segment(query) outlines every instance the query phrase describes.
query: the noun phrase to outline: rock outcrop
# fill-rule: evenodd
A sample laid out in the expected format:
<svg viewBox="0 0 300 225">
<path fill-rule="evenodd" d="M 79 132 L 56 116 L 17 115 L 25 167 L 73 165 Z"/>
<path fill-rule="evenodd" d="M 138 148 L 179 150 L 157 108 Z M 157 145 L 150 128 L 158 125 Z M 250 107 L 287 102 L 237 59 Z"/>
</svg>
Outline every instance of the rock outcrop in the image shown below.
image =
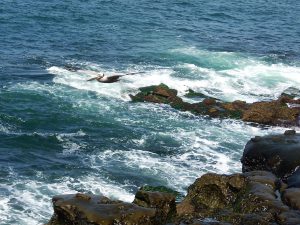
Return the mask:
<svg viewBox="0 0 300 225">
<path fill-rule="evenodd" d="M 272 135 L 261 137 L 257 137 L 253 138 L 246 144 L 244 152 L 241 161 L 243 165 L 243 172 L 255 170 L 264 170 L 269 171 L 281 178 L 285 178 L 294 173 L 297 168 L 300 164 L 300 134 L 297 134 L 292 130 L 284 132 L 286 133 L 282 135 Z"/>
<path fill-rule="evenodd" d="M 187 194 L 180 203 L 176 203 L 177 192 L 164 187 L 155 187 L 145 186 L 137 192 L 133 203 L 127 203 L 111 200 L 103 196 L 81 194 L 57 196 L 53 198 L 54 214 L 48 225 L 300 225 L 300 143 L 299 145 L 300 135 L 291 130 L 282 135 L 271 135 L 252 138 L 246 145 L 242 159 L 243 167 L 243 173 L 228 175 L 220 175 L 212 173 L 205 174 L 196 180 L 188 189 Z M 163 95 L 174 93 L 173 90 Z"/>
<path fill-rule="evenodd" d="M 234 225 L 242 225 L 247 224 L 251 225 L 262 224 L 298 224 L 283 216 L 288 212 L 294 214 L 299 202 L 293 198 L 297 193 L 292 192 L 293 197 L 286 195 L 288 199 L 288 203 L 281 201 L 281 193 L 279 192 L 278 179 L 274 174 L 266 171 L 253 171 L 242 174 L 227 175 L 207 174 L 196 180 L 194 184 L 189 187 L 187 197 L 177 207 L 178 216 L 182 218 L 214 218 L 220 221 L 227 222 Z M 295 214 L 293 219 L 297 218 L 300 222 L 300 217 Z M 278 219 L 279 216 L 283 219 Z M 288 188 L 286 191 L 290 191 Z"/>
<path fill-rule="evenodd" d="M 227 118 L 240 119 L 246 122 L 250 122 L 268 125 L 287 125 L 285 126 L 299 125 L 300 105 L 300 99 L 295 100 L 293 95 L 284 93 L 276 100 L 263 102 L 247 103 L 243 101 L 225 102 L 218 99 L 205 96 L 204 94 L 195 92 L 191 89 L 186 95 L 186 97 L 195 97 L 203 99 L 201 102 L 195 103 L 189 103 L 184 101 L 177 95 L 177 91 L 168 87 L 168 86 L 164 84 L 163 84 L 141 88 L 139 93 L 135 95 L 130 95 L 133 102 L 147 102 L 167 104 L 176 109 L 183 111 L 187 111 L 201 115 L 207 115 L 211 117 Z"/>
<path fill-rule="evenodd" d="M 57 196 L 53 198 L 54 214 L 48 225 L 102 225 L 125 224 L 131 225 L 138 224 L 152 225 L 161 223 L 156 223 L 156 213 L 155 209 L 147 208 L 138 206 L 134 204 L 126 203 L 118 201 L 113 201 L 103 196 L 97 196 L 78 193 L 74 195 L 67 195 Z"/>
</svg>

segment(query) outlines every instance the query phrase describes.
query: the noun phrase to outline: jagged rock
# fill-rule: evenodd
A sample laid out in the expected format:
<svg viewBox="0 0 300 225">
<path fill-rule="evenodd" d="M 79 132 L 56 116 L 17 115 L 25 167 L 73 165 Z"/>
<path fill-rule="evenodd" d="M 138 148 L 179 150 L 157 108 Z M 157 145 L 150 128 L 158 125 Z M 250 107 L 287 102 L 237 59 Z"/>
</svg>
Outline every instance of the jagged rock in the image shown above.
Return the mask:
<svg viewBox="0 0 300 225">
<path fill-rule="evenodd" d="M 213 98 L 209 98 L 206 96 L 199 93 L 193 92 L 190 89 L 190 95 L 197 95 L 206 98 L 201 102 L 197 103 L 193 103 L 184 102 L 181 98 L 177 96 L 177 91 L 168 87 L 164 84 L 160 84 L 160 85 L 141 88 L 139 93 L 135 95 L 130 95 L 133 102 L 147 102 L 167 104 L 176 109 L 183 111 L 189 111 L 196 114 L 208 115 L 212 117 L 230 118 L 234 118 L 241 119 L 242 117 L 242 113 L 240 107 L 244 109 L 247 104 L 240 101 L 233 102 L 230 107 L 228 103 L 224 103 L 217 99 Z M 223 104 L 227 104 L 224 106 L 223 108 Z"/>
<path fill-rule="evenodd" d="M 193 103 L 184 102 L 181 98 L 177 96 L 177 91 L 168 87 L 166 84 L 162 84 L 141 88 L 139 93 L 135 95 L 130 95 L 133 102 L 147 102 L 167 104 L 176 109 L 183 111 L 189 111 L 195 114 L 206 115 L 213 117 L 225 118 L 240 119 L 246 122 L 251 122 L 268 125 L 295 125 L 299 126 L 300 103 L 300 99 L 296 100 L 286 95 L 281 96 L 279 99 L 271 101 L 250 103 L 238 100 L 233 102 L 222 102 L 221 100 L 209 97 L 203 94 L 195 92 L 189 88 L 189 92 L 184 96 L 189 97 L 199 97 L 205 99 L 201 102 Z"/>
<path fill-rule="evenodd" d="M 138 224 L 153 225 L 159 225 L 158 218 L 156 218 L 156 210 L 154 209 L 141 207 L 134 204 L 117 201 L 112 201 L 104 196 L 100 196 L 81 194 L 74 195 L 67 195 L 57 196 L 53 198 L 54 215 L 48 225 L 117 225 L 134 225 Z"/>
<path fill-rule="evenodd" d="M 300 167 L 300 137 L 299 133 L 294 135 L 270 135 L 262 137 L 257 137 L 251 140 L 246 144 L 243 155 L 241 161 L 243 165 L 243 172 L 251 171 L 256 170 L 264 170 L 273 172 L 276 175 L 280 177 L 286 177 L 294 172 L 298 165 Z"/>
<path fill-rule="evenodd" d="M 299 112 L 300 111 L 296 108 L 290 108 L 284 103 L 282 103 L 278 101 L 273 101 L 269 102 L 257 102 L 250 105 L 249 109 L 245 111 L 243 115 L 242 120 L 248 122 L 253 122 L 263 124 L 270 124 L 274 125 L 279 124 L 290 124 L 292 125 L 296 123 L 298 118 Z"/>
<path fill-rule="evenodd" d="M 276 194 L 278 179 L 274 174 L 266 171 L 253 171 L 244 174 L 226 175 L 206 174 L 199 178 L 189 187 L 187 196 L 177 207 L 178 216 L 182 218 L 209 217 L 215 218 L 223 222 L 228 222 L 235 225 L 276 224 L 276 215 L 289 211 L 289 207 L 284 204 Z"/>
<path fill-rule="evenodd" d="M 172 102 L 180 100 L 179 96 L 178 98 L 177 95 L 177 91 L 173 89 L 171 89 L 165 85 L 163 84 L 162 84 L 155 86 L 151 86 L 138 89 L 141 91 L 136 95 L 135 96 L 131 95 L 130 96 L 133 101 L 139 102 L 148 101 L 146 102 L 160 103 L 169 104 Z"/>
<path fill-rule="evenodd" d="M 140 206 L 148 208 L 152 208 L 156 209 L 156 216 L 160 221 L 163 225 L 164 224 L 168 221 L 170 221 L 176 214 L 176 207 L 175 198 L 174 194 L 167 193 L 163 192 L 152 192 L 140 190 L 136 193 L 133 203 Z"/>
<path fill-rule="evenodd" d="M 188 188 L 188 193 L 186 197 L 182 202 L 183 203 L 178 204 L 177 211 L 179 215 L 193 214 L 198 213 L 202 213 L 207 210 L 222 209 L 237 197 L 237 194 L 240 189 L 244 187 L 245 177 L 239 174 L 230 176 L 213 174 L 206 174 L 199 178 Z"/>
</svg>

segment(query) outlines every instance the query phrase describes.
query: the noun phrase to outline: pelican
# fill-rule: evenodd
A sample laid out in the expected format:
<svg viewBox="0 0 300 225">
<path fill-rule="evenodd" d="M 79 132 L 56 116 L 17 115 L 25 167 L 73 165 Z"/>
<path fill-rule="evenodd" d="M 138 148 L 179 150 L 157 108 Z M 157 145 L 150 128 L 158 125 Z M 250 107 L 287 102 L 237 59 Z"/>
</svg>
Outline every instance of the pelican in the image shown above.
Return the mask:
<svg viewBox="0 0 300 225">
<path fill-rule="evenodd" d="M 114 83 L 119 81 L 120 77 L 125 76 L 130 74 L 123 75 L 119 75 L 107 76 L 103 74 L 102 74 L 87 80 L 87 81 L 91 81 L 96 80 L 99 82 L 104 83 Z"/>
<path fill-rule="evenodd" d="M 102 83 L 114 83 L 120 81 L 120 78 L 124 76 L 137 74 L 144 73 L 146 72 L 136 72 L 132 73 L 120 74 L 109 76 L 107 76 L 103 74 L 102 75 L 98 72 L 89 70 L 85 70 L 81 69 L 71 66 L 65 66 L 66 69 L 72 72 L 77 72 L 90 75 L 94 75 L 95 77 L 92 78 L 87 80 L 87 81 L 91 81 L 95 80 Z"/>
</svg>

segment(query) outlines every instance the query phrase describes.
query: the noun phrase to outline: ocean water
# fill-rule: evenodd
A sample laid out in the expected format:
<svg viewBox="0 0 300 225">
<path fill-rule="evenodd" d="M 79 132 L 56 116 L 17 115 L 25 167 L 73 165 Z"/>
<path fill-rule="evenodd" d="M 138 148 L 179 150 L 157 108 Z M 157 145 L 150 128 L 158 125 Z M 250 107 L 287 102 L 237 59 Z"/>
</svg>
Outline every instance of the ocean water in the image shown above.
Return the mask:
<svg viewBox="0 0 300 225">
<path fill-rule="evenodd" d="M 89 192 L 127 201 L 132 201 L 138 188 L 143 185 L 163 185 L 185 193 L 188 186 L 197 178 L 207 172 L 230 173 L 241 171 L 240 158 L 245 144 L 252 136 L 283 132 L 283 127 L 256 127 L 239 121 L 214 119 L 176 111 L 167 106 L 144 103 L 130 103 L 129 94 L 137 93 L 139 87 L 163 83 L 179 91 L 179 95 L 183 96 L 189 88 L 228 101 L 239 99 L 250 102 L 274 99 L 286 88 L 300 86 L 300 2 L 296 0 L 252 0 L 248 1 L 226 0 L 207 1 L 197 0 L 154 1 L 112 0 L 67 0 L 63 1 L 1 0 L 0 6 L 0 225 L 31 225 L 47 223 L 52 213 L 51 198 L 57 194 L 81 192 Z M 108 74 L 138 72 L 144 73 L 122 78 L 121 83 L 105 84 L 85 81 L 92 76 L 93 71 Z M 88 72 L 70 72 L 67 67 L 80 68 Z"/>
</svg>

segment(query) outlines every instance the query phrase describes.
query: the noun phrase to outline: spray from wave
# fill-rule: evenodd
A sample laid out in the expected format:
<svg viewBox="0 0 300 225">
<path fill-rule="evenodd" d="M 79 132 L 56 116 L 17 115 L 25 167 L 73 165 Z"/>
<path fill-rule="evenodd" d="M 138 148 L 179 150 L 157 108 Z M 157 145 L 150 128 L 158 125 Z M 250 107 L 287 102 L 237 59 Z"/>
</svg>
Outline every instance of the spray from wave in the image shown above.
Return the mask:
<svg viewBox="0 0 300 225">
<path fill-rule="evenodd" d="M 112 75 L 116 73 L 115 69 L 110 70 L 104 69 L 99 65 L 84 63 L 80 64 L 86 72 L 73 72 L 61 67 L 55 66 L 48 68 L 48 72 L 54 75 L 54 83 L 66 85 L 78 89 L 93 91 L 101 95 L 111 98 L 116 98 L 127 101 L 130 100 L 127 93 L 134 92 L 141 87 L 163 83 L 178 90 L 181 96 L 185 94 L 188 89 L 199 91 L 211 96 L 230 101 L 238 99 L 250 102 L 273 99 L 279 96 L 288 87 L 300 85 L 300 68 L 283 64 L 271 64 L 266 62 L 261 59 L 247 56 L 236 53 L 222 52 L 212 52 L 200 50 L 193 48 L 171 50 L 171 54 L 180 61 L 182 62 L 175 66 L 167 68 L 154 67 L 154 69 L 150 69 L 140 66 L 131 71 L 129 67 L 124 73 L 131 72 L 146 72 L 144 73 L 122 77 L 121 82 L 112 84 L 100 84 L 97 82 L 86 82 L 86 80 L 94 76 L 98 73 L 103 73 L 107 75 Z M 183 62 L 188 59 L 194 63 Z M 191 56 L 194 60 L 190 60 Z"/>
</svg>

